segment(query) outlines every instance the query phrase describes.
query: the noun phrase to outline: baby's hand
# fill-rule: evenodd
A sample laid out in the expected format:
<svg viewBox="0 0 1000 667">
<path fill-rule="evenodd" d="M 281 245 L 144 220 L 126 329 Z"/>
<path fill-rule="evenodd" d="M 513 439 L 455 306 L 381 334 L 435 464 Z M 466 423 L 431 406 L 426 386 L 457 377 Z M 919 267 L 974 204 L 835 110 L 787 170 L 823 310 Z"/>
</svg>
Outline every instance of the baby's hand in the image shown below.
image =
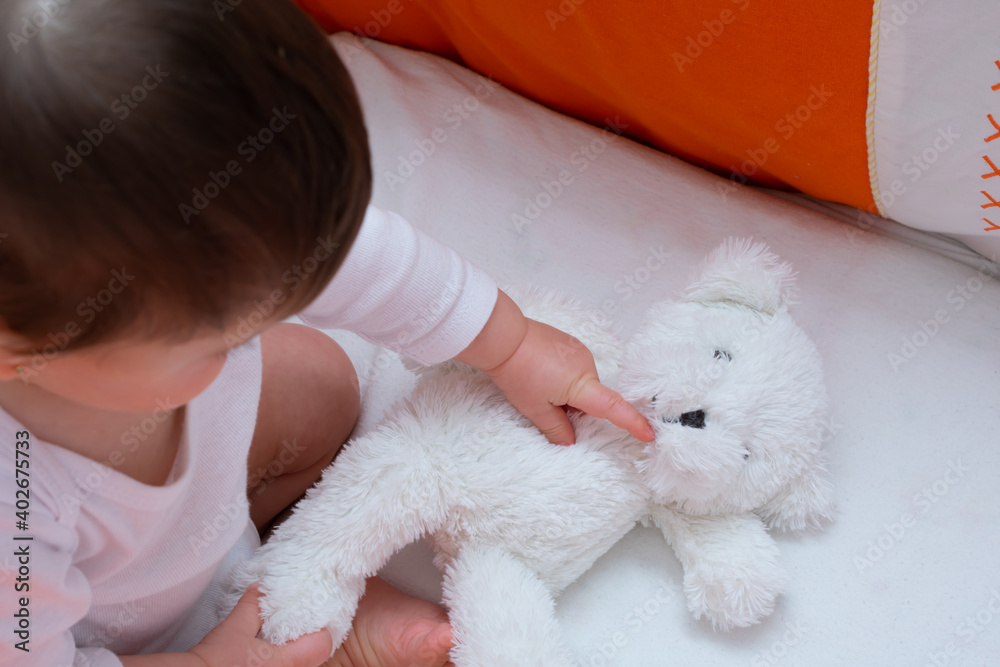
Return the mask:
<svg viewBox="0 0 1000 667">
<path fill-rule="evenodd" d="M 572 444 L 576 438 L 563 406 L 570 406 L 597 417 L 607 419 L 616 425 L 627 430 L 640 440 L 651 441 L 655 436 L 647 421 L 616 392 L 602 385 L 598 378 L 592 354 L 579 340 L 551 326 L 529 319 L 526 334 L 514 354 L 507 360 L 487 373 L 501 389 L 515 407 L 535 423 L 551 442 L 559 444 Z"/>
<path fill-rule="evenodd" d="M 227 666 L 234 664 L 249 664 L 279 667 L 316 667 L 324 663 L 333 651 L 332 639 L 329 633 L 323 630 L 303 636 L 282 646 L 276 646 L 256 637 L 262 626 L 258 603 L 260 595 L 259 588 L 255 585 L 249 588 L 226 619 L 204 637 L 201 643 L 192 648 L 188 653 L 198 657 L 206 667 Z"/>
<path fill-rule="evenodd" d="M 645 418 L 617 393 L 600 383 L 592 354 L 579 340 L 555 328 L 524 317 L 520 310 L 506 294 L 500 292 L 495 309 L 482 333 L 457 359 L 481 369 L 489 375 L 513 405 L 533 422 L 552 443 L 570 444 L 575 441 L 574 433 L 563 406 L 576 408 L 596 417 L 607 419 L 642 441 L 653 441 L 655 434 Z"/>
</svg>

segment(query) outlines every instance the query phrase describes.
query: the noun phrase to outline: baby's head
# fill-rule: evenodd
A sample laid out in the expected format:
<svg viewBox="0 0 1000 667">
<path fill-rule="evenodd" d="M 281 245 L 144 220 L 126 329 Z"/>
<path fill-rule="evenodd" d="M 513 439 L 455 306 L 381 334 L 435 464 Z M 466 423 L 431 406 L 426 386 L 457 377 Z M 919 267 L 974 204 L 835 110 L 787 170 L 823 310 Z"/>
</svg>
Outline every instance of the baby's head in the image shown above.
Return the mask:
<svg viewBox="0 0 1000 667">
<path fill-rule="evenodd" d="M 247 0 L 237 3 L 178 0 L 9 0 L 0 6 L 0 33 L 7 36 L 0 64 L 0 87 L 5 115 L 0 136 L 0 378 L 9 378 L 18 365 L 30 381 L 39 381 L 63 359 L 112 345 L 188 346 L 212 332 L 221 356 L 262 325 L 301 310 L 329 281 L 353 241 L 371 194 L 371 176 L 367 138 L 356 93 L 346 72 L 324 35 L 289 0 Z"/>
</svg>

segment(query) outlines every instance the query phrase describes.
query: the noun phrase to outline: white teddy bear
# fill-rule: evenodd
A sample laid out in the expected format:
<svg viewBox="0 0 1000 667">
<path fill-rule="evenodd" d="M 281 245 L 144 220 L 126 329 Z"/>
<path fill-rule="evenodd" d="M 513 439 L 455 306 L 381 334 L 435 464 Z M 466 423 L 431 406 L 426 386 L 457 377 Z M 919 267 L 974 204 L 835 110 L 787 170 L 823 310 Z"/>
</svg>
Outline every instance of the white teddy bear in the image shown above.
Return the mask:
<svg viewBox="0 0 1000 667">
<path fill-rule="evenodd" d="M 264 637 L 278 644 L 327 626 L 338 645 L 348 632 L 367 577 L 378 571 L 396 550 L 422 536 L 429 536 L 444 576 L 444 598 L 456 642 L 451 657 L 457 667 L 558 666 L 573 664 L 554 617 L 554 598 L 640 521 L 651 521 L 662 530 L 682 564 L 689 609 L 722 629 L 752 625 L 771 612 L 786 579 L 767 528 L 801 529 L 831 517 L 833 496 L 821 449 L 827 412 L 820 360 L 814 345 L 786 313 L 793 273 L 761 244 L 729 239 L 708 256 L 699 279 L 687 288 L 681 301 L 659 303 L 624 346 L 577 303 L 535 292 L 520 299 L 525 314 L 574 334 L 593 351 L 602 380 L 622 393 L 656 428 L 656 442 L 645 444 L 606 422 L 583 414 L 573 417 L 578 443 L 568 447 L 552 446 L 483 374 L 453 361 L 423 370 L 413 393 L 395 406 L 376 428 L 352 441 L 288 518 L 237 575 L 235 593 L 260 580 Z"/>
</svg>

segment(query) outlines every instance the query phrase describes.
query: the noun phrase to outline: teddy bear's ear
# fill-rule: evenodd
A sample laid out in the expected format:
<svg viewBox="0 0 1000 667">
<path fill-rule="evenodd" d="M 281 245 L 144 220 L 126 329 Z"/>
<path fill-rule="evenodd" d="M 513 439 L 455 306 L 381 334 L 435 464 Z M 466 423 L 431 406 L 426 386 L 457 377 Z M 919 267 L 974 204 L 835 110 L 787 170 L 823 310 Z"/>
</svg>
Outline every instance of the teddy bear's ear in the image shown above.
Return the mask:
<svg viewBox="0 0 1000 667">
<path fill-rule="evenodd" d="M 833 487 L 825 467 L 821 453 L 814 464 L 804 470 L 797 476 L 773 499 L 756 511 L 768 528 L 777 528 L 783 530 L 800 530 L 806 528 L 818 528 L 822 521 L 832 520 L 835 505 Z"/>
<path fill-rule="evenodd" d="M 721 245 L 713 250 L 704 261 L 698 278 L 684 293 L 683 300 L 691 302 L 730 302 L 742 304 L 773 316 L 783 304 L 790 302 L 794 275 L 792 267 L 770 252 L 766 244 L 748 239 L 727 238 Z"/>
</svg>

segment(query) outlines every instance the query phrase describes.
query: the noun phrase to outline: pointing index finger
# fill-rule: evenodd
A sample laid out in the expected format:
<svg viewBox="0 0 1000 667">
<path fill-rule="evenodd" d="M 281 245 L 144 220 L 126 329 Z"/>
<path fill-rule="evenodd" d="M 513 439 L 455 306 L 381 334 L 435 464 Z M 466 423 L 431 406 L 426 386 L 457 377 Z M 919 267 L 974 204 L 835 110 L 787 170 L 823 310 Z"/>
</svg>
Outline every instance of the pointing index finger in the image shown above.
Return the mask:
<svg viewBox="0 0 1000 667">
<path fill-rule="evenodd" d="M 646 419 L 629 403 L 623 399 L 621 395 L 600 383 L 599 379 L 591 378 L 581 388 L 574 400 L 568 404 L 595 417 L 606 419 L 615 425 L 626 430 L 639 440 L 649 443 L 655 439 L 655 433 Z"/>
</svg>

